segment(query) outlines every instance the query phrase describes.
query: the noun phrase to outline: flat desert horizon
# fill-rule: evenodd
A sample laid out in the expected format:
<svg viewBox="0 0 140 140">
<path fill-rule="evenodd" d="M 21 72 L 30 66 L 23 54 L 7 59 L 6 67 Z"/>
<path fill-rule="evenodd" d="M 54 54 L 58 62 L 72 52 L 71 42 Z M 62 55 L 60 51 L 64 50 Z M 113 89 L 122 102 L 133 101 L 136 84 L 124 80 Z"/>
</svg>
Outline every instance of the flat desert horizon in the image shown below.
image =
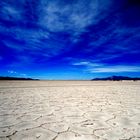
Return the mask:
<svg viewBox="0 0 140 140">
<path fill-rule="evenodd" d="M 140 140 L 140 81 L 72 81 L 16 81 L 0 81 L 0 140 L 68 140 Z"/>
</svg>

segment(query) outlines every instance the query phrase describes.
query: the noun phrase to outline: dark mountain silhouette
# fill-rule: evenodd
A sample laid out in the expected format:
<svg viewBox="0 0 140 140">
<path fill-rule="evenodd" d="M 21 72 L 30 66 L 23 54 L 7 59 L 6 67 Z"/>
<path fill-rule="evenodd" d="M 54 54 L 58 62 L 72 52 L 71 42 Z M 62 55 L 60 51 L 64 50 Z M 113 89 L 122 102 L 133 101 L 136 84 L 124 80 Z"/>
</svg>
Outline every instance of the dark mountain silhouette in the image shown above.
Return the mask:
<svg viewBox="0 0 140 140">
<path fill-rule="evenodd" d="M 137 81 L 135 80 L 140 80 L 140 78 L 139 77 L 135 77 L 131 78 L 133 77 L 120 76 L 110 76 L 112 77 L 100 78 L 95 78 L 91 80 L 94 81 L 99 81 L 106 80 L 104 81 L 108 80 L 115 81 L 128 80 L 132 80 Z"/>
<path fill-rule="evenodd" d="M 0 76 L 0 80 L 40 80 L 38 79 L 27 78 L 19 77 L 7 77 L 9 76 L 6 77 Z"/>
</svg>

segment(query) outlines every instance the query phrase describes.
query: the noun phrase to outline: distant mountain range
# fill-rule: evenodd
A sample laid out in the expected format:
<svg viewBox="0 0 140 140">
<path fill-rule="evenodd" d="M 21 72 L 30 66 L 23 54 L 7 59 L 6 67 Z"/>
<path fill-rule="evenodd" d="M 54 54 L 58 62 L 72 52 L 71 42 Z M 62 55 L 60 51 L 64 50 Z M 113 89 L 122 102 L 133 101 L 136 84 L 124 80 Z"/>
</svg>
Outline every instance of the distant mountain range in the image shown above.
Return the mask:
<svg viewBox="0 0 140 140">
<path fill-rule="evenodd" d="M 38 79 L 27 78 L 17 77 L 6 77 L 0 76 L 0 80 L 40 80 Z"/>
<path fill-rule="evenodd" d="M 133 77 L 119 76 L 110 76 L 112 77 L 98 78 L 90 79 L 93 81 L 116 81 L 127 80 L 131 80 L 135 81 L 140 80 L 140 78 L 138 77 Z M 0 80 L 40 80 L 38 79 L 27 78 L 19 77 L 10 77 L 6 76 L 8 77 L 0 76 Z"/>
<path fill-rule="evenodd" d="M 132 81 L 140 80 L 140 78 L 138 77 L 133 77 L 132 79 L 132 77 L 118 76 L 110 76 L 112 77 L 100 78 L 95 78 L 91 80 L 94 81 L 99 81 L 106 80 L 104 81 L 108 80 L 115 81 L 128 80 L 134 80 Z"/>
</svg>

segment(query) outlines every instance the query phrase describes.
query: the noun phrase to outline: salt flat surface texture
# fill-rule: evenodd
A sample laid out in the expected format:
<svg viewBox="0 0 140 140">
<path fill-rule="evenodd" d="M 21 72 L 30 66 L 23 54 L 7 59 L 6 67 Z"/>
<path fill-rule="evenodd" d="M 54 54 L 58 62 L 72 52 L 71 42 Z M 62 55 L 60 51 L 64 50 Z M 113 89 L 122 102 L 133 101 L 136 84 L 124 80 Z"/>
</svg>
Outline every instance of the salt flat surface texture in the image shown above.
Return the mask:
<svg viewBox="0 0 140 140">
<path fill-rule="evenodd" d="M 68 140 L 140 140 L 140 83 L 139 81 L 106 82 L 84 81 L 0 81 L 0 140 Z"/>
</svg>

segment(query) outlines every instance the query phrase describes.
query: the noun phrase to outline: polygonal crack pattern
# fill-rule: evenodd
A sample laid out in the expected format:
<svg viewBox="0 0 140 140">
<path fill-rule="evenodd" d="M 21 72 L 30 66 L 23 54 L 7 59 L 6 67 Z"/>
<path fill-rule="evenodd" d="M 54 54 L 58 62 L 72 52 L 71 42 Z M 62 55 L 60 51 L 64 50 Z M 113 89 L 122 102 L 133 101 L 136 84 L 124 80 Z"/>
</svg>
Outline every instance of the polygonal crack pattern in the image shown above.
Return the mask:
<svg viewBox="0 0 140 140">
<path fill-rule="evenodd" d="M 74 81 L 0 81 L 0 140 L 68 140 L 140 140 L 140 93 L 139 95 L 140 87 L 140 82 L 127 81 L 123 82 L 112 82 Z"/>
</svg>

